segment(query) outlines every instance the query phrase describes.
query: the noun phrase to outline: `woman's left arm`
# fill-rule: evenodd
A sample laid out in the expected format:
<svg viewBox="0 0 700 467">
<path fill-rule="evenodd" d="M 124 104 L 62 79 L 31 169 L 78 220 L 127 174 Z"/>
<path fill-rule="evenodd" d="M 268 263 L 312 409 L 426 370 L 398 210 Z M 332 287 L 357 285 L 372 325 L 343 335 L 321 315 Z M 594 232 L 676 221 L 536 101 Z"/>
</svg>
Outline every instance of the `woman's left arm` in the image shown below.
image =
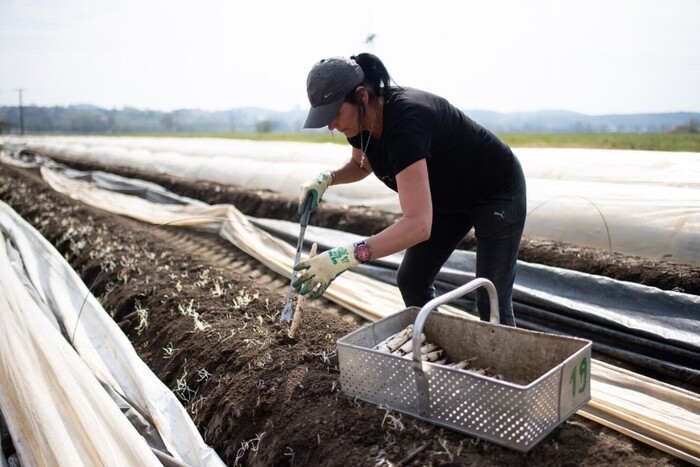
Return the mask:
<svg viewBox="0 0 700 467">
<path fill-rule="evenodd" d="M 397 174 L 396 179 L 400 204 L 403 216 L 398 221 L 381 232 L 366 240 L 372 250 L 372 258 L 380 258 L 403 250 L 428 239 L 431 233 L 433 211 L 426 158 L 412 164 Z"/>
</svg>

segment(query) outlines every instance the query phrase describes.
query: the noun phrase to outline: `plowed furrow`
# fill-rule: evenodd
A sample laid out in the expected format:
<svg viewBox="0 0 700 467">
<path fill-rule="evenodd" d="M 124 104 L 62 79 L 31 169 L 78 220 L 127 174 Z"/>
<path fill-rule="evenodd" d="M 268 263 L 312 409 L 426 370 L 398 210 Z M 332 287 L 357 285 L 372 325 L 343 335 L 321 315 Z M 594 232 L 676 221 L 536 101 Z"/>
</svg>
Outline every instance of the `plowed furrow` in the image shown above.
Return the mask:
<svg viewBox="0 0 700 467">
<path fill-rule="evenodd" d="M 198 257 L 204 263 L 219 267 L 233 269 L 239 274 L 247 276 L 261 286 L 276 294 L 287 294 L 291 283 L 288 278 L 269 269 L 255 258 L 242 251 L 229 242 L 215 234 L 174 228 L 163 228 L 156 230 L 160 240 L 169 244 L 175 249 Z M 320 297 L 319 304 L 322 309 L 339 315 L 346 321 L 356 325 L 364 324 L 363 319 L 331 301 Z"/>
</svg>

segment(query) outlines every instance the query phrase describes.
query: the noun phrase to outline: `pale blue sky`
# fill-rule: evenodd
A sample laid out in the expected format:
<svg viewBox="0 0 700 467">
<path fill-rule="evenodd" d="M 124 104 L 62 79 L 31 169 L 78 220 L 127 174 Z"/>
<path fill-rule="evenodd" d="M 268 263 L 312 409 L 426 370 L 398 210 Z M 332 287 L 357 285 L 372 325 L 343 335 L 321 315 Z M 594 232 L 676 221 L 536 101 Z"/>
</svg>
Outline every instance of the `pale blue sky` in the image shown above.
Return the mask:
<svg viewBox="0 0 700 467">
<path fill-rule="evenodd" d="M 700 111 L 700 0 L 358 0 L 350 3 L 316 0 L 275 1 L 193 0 L 0 0 L 0 105 L 17 105 L 19 88 L 24 89 L 24 103 L 40 105 L 92 104 L 104 107 L 167 110 L 180 108 L 225 109 L 250 105 L 282 110 L 308 106 L 304 84 L 308 70 L 318 59 L 334 55 L 349 55 L 369 50 L 380 56 L 399 85 L 418 87 L 445 96 L 460 108 L 509 112 L 560 108 L 590 114 L 684 111 Z M 364 43 L 369 32 L 377 35 L 371 46 Z"/>
</svg>

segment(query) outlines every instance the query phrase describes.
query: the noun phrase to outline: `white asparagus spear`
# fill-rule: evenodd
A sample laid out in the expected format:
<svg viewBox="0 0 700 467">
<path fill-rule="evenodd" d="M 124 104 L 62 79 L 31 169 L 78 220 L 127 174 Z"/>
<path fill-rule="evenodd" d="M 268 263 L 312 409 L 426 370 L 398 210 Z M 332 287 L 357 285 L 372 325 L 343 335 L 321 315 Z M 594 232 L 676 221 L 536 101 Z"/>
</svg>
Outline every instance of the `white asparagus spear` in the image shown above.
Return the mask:
<svg viewBox="0 0 700 467">
<path fill-rule="evenodd" d="M 412 337 L 413 331 L 413 326 L 412 324 L 407 327 L 399 332 L 395 334 L 390 336 L 375 346 L 373 349 L 381 352 L 390 353 L 395 351 L 402 345 Z"/>
<path fill-rule="evenodd" d="M 422 360 L 427 360 L 426 355 L 430 354 L 431 352 L 438 351 L 442 352 L 438 345 L 430 342 L 425 342 L 421 348 L 421 354 Z M 412 359 L 415 352 L 410 352 L 403 356 L 407 358 Z"/>
<path fill-rule="evenodd" d="M 468 366 L 469 362 L 465 360 L 463 361 L 462 361 L 449 365 L 450 366 L 456 369 L 464 369 Z"/>
<path fill-rule="evenodd" d="M 428 342 L 426 341 L 421 347 L 421 353 L 423 357 L 428 353 L 438 349 L 438 345 L 434 343 Z M 407 353 L 405 356 L 408 358 L 413 358 L 413 352 L 414 351 Z"/>
<path fill-rule="evenodd" d="M 408 354 L 413 352 L 413 340 L 411 335 L 411 339 L 404 343 L 398 350 L 398 352 L 404 355 Z M 420 339 L 420 343 L 423 344 L 426 340 L 427 339 L 425 335 L 426 334 L 421 333 Z"/>
<path fill-rule="evenodd" d="M 413 325 L 411 324 L 397 335 L 395 338 L 387 342 L 387 346 L 390 352 L 394 352 L 398 350 L 403 344 L 412 339 L 413 335 Z"/>
<path fill-rule="evenodd" d="M 441 349 L 439 350 L 433 351 L 423 355 L 423 360 L 432 361 L 430 362 L 435 362 L 442 356 L 443 350 Z"/>
<path fill-rule="evenodd" d="M 471 362 L 475 361 L 479 357 L 473 357 L 466 359 L 459 362 L 448 364 L 448 366 L 453 368 L 460 369 L 464 369 L 468 367 Z"/>
</svg>

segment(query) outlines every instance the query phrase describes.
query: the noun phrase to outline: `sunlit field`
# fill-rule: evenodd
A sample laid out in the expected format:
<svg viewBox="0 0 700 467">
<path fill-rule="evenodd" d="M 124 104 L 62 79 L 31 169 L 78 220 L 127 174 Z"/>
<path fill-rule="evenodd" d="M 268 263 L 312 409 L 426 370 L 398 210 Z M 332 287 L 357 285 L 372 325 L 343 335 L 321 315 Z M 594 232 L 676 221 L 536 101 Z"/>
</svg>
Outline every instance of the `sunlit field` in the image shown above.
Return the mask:
<svg viewBox="0 0 700 467">
<path fill-rule="evenodd" d="M 498 135 L 506 142 L 513 147 L 556 147 L 579 148 L 624 149 L 700 152 L 700 133 L 674 134 L 653 133 L 638 134 L 616 133 L 574 134 L 534 134 L 520 133 L 514 134 L 507 133 Z"/>
</svg>

